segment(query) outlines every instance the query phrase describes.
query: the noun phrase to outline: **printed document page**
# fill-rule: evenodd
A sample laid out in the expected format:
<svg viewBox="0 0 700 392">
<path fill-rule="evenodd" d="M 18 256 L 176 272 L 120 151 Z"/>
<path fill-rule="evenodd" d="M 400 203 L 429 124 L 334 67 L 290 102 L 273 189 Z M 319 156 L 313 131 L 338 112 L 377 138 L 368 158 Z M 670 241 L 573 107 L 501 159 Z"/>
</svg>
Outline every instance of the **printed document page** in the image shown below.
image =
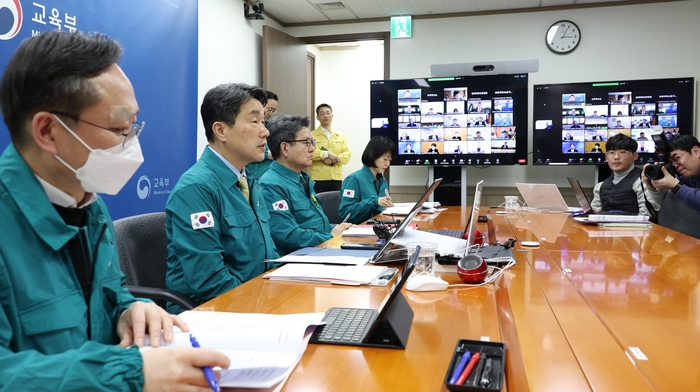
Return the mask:
<svg viewBox="0 0 700 392">
<path fill-rule="evenodd" d="M 190 334 L 195 336 L 201 347 L 213 348 L 227 355 L 231 361 L 231 366 L 227 369 L 221 369 L 220 387 L 256 388 L 272 388 L 285 381 L 296 366 L 306 348 L 310 337 L 316 325 L 321 325 L 324 313 L 291 314 L 287 315 L 194 311 L 185 311 L 179 315 L 190 327 L 190 333 L 175 333 L 174 340 L 170 346 L 181 347 L 191 347 Z"/>
</svg>

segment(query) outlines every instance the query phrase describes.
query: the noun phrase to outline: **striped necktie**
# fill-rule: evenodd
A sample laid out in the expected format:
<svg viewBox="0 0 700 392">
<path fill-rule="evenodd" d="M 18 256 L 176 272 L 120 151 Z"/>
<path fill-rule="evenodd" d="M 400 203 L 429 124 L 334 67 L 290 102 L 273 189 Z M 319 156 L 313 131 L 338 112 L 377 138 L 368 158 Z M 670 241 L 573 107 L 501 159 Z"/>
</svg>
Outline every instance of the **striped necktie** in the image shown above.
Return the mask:
<svg viewBox="0 0 700 392">
<path fill-rule="evenodd" d="M 248 202 L 250 202 L 249 189 L 247 178 L 245 176 L 241 176 L 239 179 L 238 184 L 241 191 L 243 195 Z"/>
<path fill-rule="evenodd" d="M 307 196 L 308 197 L 310 197 L 310 190 L 308 185 L 301 174 L 300 172 L 300 181 Z"/>
</svg>

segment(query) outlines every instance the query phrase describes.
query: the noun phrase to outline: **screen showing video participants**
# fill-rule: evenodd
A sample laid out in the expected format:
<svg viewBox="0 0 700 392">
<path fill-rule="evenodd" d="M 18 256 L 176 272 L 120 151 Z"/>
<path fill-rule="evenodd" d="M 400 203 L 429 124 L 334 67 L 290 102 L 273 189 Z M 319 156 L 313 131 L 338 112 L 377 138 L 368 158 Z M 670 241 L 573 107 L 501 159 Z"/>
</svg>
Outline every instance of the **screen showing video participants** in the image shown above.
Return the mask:
<svg viewBox="0 0 700 392">
<path fill-rule="evenodd" d="M 399 152 L 391 165 L 518 165 L 527 164 L 527 146 L 528 74 L 523 74 L 503 75 L 464 76 L 375 81 L 371 81 L 371 136 L 387 136 L 396 142 Z"/>
<path fill-rule="evenodd" d="M 625 134 L 637 142 L 637 164 L 657 161 L 654 143 L 650 134 L 658 124 L 669 139 L 680 134 L 692 134 L 694 106 L 694 78 L 681 78 L 538 85 L 534 86 L 534 96 L 533 165 L 560 164 L 606 164 L 605 152 L 607 140 L 617 134 Z"/>
</svg>

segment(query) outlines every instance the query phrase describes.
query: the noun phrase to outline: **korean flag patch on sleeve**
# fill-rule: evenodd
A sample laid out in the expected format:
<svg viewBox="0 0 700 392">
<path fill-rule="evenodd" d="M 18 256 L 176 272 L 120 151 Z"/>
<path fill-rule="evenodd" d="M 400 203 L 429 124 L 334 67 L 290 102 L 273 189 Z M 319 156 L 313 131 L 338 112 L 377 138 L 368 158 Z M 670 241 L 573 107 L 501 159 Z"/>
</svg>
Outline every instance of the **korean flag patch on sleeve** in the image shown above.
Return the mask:
<svg viewBox="0 0 700 392">
<path fill-rule="evenodd" d="M 285 200 L 282 200 L 272 203 L 273 210 L 278 211 L 287 211 L 289 210 L 287 202 Z"/>
<path fill-rule="evenodd" d="M 212 214 L 209 210 L 204 212 L 195 213 L 190 215 L 192 227 L 195 230 L 206 228 L 213 227 L 215 226 L 215 222 Z"/>
<path fill-rule="evenodd" d="M 343 197 L 345 197 L 354 198 L 355 192 L 356 191 L 349 189 L 347 189 L 343 191 Z"/>
</svg>

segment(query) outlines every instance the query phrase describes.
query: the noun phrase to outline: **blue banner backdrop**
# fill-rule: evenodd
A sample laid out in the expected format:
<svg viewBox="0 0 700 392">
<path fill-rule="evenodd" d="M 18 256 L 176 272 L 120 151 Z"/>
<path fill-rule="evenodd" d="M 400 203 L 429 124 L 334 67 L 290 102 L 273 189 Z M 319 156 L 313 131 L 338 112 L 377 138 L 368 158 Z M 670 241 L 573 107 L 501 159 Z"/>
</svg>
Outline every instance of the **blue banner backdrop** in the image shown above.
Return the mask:
<svg viewBox="0 0 700 392">
<path fill-rule="evenodd" d="M 113 219 L 149 212 L 164 211 L 165 202 L 181 174 L 196 161 L 198 51 L 198 2 L 193 0 L 91 0 L 0 0 L 0 69 L 4 70 L 12 54 L 24 39 L 52 29 L 103 33 L 118 40 L 124 48 L 124 55 L 119 64 L 132 82 L 140 108 L 139 121 L 145 121 L 146 125 L 140 137 L 145 162 L 117 196 L 104 196 Z M 0 151 L 4 150 L 11 140 L 3 121 L 0 125 Z"/>
</svg>

